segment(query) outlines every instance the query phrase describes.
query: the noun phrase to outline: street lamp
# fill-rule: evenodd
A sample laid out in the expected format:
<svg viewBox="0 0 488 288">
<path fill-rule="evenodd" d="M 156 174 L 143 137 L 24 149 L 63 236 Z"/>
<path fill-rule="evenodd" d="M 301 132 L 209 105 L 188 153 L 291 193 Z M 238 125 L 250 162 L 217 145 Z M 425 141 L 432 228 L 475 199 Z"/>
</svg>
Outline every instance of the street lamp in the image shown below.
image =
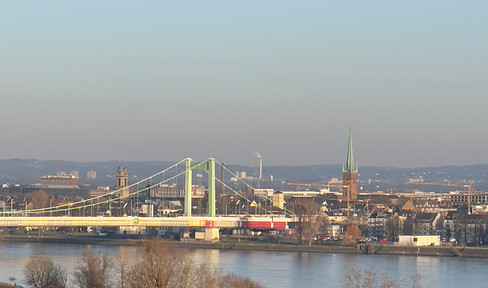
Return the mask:
<svg viewBox="0 0 488 288">
<path fill-rule="evenodd" d="M 235 204 L 236 205 L 235 208 L 236 216 L 240 214 L 240 207 L 239 202 L 240 204 L 240 199 L 238 199 Z"/>
<path fill-rule="evenodd" d="M 226 197 L 229 195 L 225 194 L 221 194 L 220 197 L 222 204 L 222 213 L 225 215 L 227 215 L 227 203 L 228 205 Z"/>
</svg>

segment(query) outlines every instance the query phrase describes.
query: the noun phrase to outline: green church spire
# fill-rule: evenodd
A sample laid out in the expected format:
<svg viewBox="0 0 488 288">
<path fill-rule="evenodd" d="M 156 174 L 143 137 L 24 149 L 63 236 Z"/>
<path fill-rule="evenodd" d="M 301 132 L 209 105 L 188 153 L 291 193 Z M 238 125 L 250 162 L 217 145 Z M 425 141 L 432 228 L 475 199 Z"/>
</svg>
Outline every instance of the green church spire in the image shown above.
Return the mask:
<svg viewBox="0 0 488 288">
<path fill-rule="evenodd" d="M 352 136 L 351 129 L 349 129 L 349 135 L 348 146 L 347 157 L 345 165 L 345 167 L 343 167 L 343 172 L 353 173 L 357 173 L 358 171 L 358 167 L 354 165 L 353 152 L 352 140 Z"/>
</svg>

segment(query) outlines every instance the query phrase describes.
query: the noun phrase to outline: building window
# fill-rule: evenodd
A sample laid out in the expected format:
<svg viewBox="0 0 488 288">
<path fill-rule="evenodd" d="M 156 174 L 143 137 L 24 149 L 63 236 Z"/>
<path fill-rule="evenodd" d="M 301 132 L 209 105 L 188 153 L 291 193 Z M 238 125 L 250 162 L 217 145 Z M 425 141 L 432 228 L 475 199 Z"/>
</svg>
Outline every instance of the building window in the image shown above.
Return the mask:
<svg viewBox="0 0 488 288">
<path fill-rule="evenodd" d="M 417 237 L 413 238 L 413 242 L 417 242 L 417 238 L 415 238 Z"/>
</svg>

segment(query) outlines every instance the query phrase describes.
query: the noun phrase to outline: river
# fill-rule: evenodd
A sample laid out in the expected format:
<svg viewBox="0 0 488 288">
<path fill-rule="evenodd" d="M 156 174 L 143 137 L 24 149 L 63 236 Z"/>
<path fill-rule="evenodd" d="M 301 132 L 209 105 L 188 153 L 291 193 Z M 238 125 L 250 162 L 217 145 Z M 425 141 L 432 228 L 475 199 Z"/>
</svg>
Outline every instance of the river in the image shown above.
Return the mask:
<svg viewBox="0 0 488 288">
<path fill-rule="evenodd" d="M 488 259 L 482 258 L 436 257 L 361 255 L 335 254 L 298 252 L 240 251 L 229 250 L 221 251 L 217 250 L 195 249 L 189 251 L 195 261 L 208 264 L 225 273 L 233 273 L 251 278 L 266 287 L 342 287 L 345 273 L 353 268 L 362 269 L 372 266 L 378 274 L 385 273 L 403 284 L 402 287 L 412 287 L 407 284 L 410 277 L 416 273 L 421 276 L 422 287 L 483 287 L 488 280 Z M 55 263 L 61 265 L 71 273 L 76 263 L 76 259 L 85 251 L 87 245 L 6 242 L 0 249 L 0 282 L 8 282 L 8 278 L 12 276 L 18 279 L 17 283 L 23 285 L 22 268 L 31 255 L 46 255 Z M 119 253 L 134 255 L 137 248 L 124 246 L 107 246 L 89 245 L 94 249 L 112 255 Z"/>
</svg>

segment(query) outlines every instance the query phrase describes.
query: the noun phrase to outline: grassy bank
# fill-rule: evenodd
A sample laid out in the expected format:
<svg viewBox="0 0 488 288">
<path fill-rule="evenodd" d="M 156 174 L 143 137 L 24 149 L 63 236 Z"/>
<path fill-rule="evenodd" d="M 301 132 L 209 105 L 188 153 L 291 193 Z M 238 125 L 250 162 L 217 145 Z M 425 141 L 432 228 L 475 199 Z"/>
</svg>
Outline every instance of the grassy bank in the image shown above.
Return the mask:
<svg viewBox="0 0 488 288">
<path fill-rule="evenodd" d="M 21 288 L 23 287 L 18 285 L 16 286 L 5 283 L 0 283 L 0 288 Z"/>
</svg>

